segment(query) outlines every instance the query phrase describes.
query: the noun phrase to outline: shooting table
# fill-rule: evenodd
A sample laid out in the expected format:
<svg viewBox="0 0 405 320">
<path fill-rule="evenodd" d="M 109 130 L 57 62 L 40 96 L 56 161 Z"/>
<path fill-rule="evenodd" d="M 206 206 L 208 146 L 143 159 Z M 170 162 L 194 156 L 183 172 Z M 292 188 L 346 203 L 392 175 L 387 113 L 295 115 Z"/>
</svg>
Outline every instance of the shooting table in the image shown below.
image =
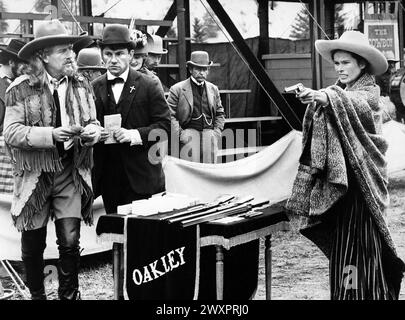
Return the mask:
<svg viewBox="0 0 405 320">
<path fill-rule="evenodd" d="M 214 221 L 200 224 L 200 243 L 201 247 L 208 246 L 215 246 L 216 250 L 216 294 L 217 300 L 223 300 L 224 278 L 224 249 L 229 250 L 233 247 L 253 241 L 265 237 L 265 275 L 266 297 L 267 301 L 271 299 L 271 235 L 278 231 L 289 231 L 289 220 L 281 207 L 268 207 L 260 210 L 262 214 L 230 223 L 225 224 Z M 124 239 L 124 228 L 126 215 L 111 214 L 100 217 L 97 224 L 96 231 L 100 241 L 110 241 L 114 242 L 113 247 L 114 293 L 114 299 L 118 299 L 123 288 L 122 278 L 120 274 L 121 266 L 121 258 Z"/>
</svg>

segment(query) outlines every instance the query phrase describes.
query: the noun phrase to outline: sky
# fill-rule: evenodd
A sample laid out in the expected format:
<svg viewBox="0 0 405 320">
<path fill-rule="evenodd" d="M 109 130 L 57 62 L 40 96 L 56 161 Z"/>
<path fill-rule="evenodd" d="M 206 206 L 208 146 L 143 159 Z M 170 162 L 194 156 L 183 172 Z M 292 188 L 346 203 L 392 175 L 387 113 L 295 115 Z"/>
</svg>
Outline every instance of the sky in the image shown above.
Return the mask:
<svg viewBox="0 0 405 320">
<path fill-rule="evenodd" d="M 98 15 L 113 6 L 105 16 L 108 17 L 146 19 L 163 19 L 173 0 L 93 0 L 93 15 Z M 235 24 L 238 28 L 244 38 L 254 37 L 259 35 L 259 22 L 257 14 L 257 0 L 220 0 L 220 2 Z M 302 8 L 302 4 L 298 2 L 293 3 L 282 2 L 278 2 L 274 9 L 269 11 L 269 31 L 270 37 L 288 38 L 291 30 L 291 26 L 297 14 Z M 3 0 L 7 11 L 12 12 L 31 12 L 35 1 L 33 0 Z M 190 0 L 191 21 L 196 17 L 201 18 L 206 11 L 201 2 L 206 0 Z M 18 22 L 9 20 L 10 32 L 17 28 Z M 218 42 L 226 41 L 226 38 L 221 32 L 217 39 L 212 40 Z M 152 33 L 157 27 L 151 27 L 147 30 Z"/>
</svg>

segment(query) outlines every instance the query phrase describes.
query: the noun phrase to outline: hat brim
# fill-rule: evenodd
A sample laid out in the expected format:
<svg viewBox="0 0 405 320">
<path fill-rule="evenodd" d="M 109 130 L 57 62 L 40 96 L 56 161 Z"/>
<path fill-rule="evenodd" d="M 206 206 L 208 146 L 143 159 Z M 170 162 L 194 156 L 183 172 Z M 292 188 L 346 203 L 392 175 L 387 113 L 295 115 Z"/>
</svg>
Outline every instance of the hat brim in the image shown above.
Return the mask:
<svg viewBox="0 0 405 320">
<path fill-rule="evenodd" d="M 5 52 L 6 54 L 11 55 L 11 56 L 16 58 L 17 60 L 21 60 L 22 62 L 26 62 L 26 59 L 21 59 L 23 58 L 19 57 L 18 53 L 16 54 L 15 52 L 11 51 L 6 48 L 0 48 L 0 55 L 1 53 L 1 52 Z"/>
<path fill-rule="evenodd" d="M 133 41 L 125 42 L 104 42 L 101 40 L 97 40 L 97 45 L 100 47 L 111 46 L 115 46 L 120 45 L 127 46 L 127 45 L 131 46 L 131 49 L 134 46 Z"/>
<path fill-rule="evenodd" d="M 370 74 L 379 75 L 383 73 L 387 70 L 388 66 L 387 61 L 382 52 L 375 48 L 370 45 L 366 46 L 363 44 L 357 44 L 352 42 L 344 41 L 337 39 L 335 40 L 315 40 L 315 47 L 319 54 L 326 60 L 333 64 L 334 62 L 332 58 L 332 52 L 336 50 L 341 50 L 351 52 L 356 54 L 362 57 L 367 60 L 370 66 L 369 70 Z"/>
<path fill-rule="evenodd" d="M 89 70 L 104 70 L 108 69 L 106 67 L 98 66 L 78 66 L 78 68 L 77 66 L 78 70 L 88 69 Z"/>
<path fill-rule="evenodd" d="M 95 39 L 90 36 L 82 36 L 80 39 L 73 44 L 73 48 L 76 53 L 85 48 L 87 48 L 91 46 L 92 45 L 96 45 L 96 39 Z"/>
<path fill-rule="evenodd" d="M 65 35 L 57 36 L 51 35 L 53 36 L 46 36 L 33 40 L 29 42 L 21 48 L 18 54 L 18 57 L 24 60 L 29 60 L 33 53 L 39 50 L 57 45 L 69 44 L 73 44 L 81 38 L 80 36 L 73 36 Z"/>
<path fill-rule="evenodd" d="M 166 49 L 162 49 L 162 51 L 148 51 L 148 53 L 157 54 L 167 54 L 168 52 L 168 50 Z"/>
<path fill-rule="evenodd" d="M 195 63 L 192 61 L 188 61 L 187 60 L 186 65 L 191 65 L 199 67 L 209 67 L 213 65 L 213 61 L 210 61 L 208 65 L 203 64 L 199 64 Z"/>
</svg>

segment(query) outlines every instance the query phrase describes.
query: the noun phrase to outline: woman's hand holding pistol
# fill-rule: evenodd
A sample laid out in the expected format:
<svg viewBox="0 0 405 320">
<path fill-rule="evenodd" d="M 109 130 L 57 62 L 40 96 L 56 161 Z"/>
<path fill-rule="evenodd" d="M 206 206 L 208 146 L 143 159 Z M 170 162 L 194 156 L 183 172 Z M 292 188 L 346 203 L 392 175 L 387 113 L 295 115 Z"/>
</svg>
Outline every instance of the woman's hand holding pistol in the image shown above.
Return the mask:
<svg viewBox="0 0 405 320">
<path fill-rule="evenodd" d="M 287 92 L 295 92 L 296 96 L 303 104 L 307 104 L 315 102 L 323 106 L 329 105 L 329 101 L 328 97 L 325 92 L 319 90 L 315 90 L 308 88 L 307 88 L 300 83 L 290 87 L 286 87 L 285 90 Z"/>
</svg>

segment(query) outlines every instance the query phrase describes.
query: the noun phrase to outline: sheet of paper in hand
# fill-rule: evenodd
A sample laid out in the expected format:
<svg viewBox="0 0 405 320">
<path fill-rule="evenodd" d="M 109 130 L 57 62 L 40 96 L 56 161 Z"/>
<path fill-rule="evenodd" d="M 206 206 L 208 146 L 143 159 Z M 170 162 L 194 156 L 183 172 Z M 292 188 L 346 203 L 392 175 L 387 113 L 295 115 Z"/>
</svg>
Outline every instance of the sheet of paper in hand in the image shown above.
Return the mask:
<svg viewBox="0 0 405 320">
<path fill-rule="evenodd" d="M 126 299 L 133 300 L 190 300 L 198 298 L 200 254 L 199 225 L 183 228 L 178 224 L 169 224 L 165 221 L 160 221 L 156 219 L 150 219 L 143 217 L 128 217 L 125 222 L 124 233 L 124 294 Z"/>
<path fill-rule="evenodd" d="M 115 114 L 111 115 L 105 115 L 104 118 L 104 125 L 105 129 L 109 132 L 109 137 L 105 140 L 104 144 L 110 144 L 117 143 L 117 140 L 115 139 L 113 134 L 115 130 L 119 129 L 121 127 L 122 117 L 121 119 L 121 114 Z"/>
</svg>

